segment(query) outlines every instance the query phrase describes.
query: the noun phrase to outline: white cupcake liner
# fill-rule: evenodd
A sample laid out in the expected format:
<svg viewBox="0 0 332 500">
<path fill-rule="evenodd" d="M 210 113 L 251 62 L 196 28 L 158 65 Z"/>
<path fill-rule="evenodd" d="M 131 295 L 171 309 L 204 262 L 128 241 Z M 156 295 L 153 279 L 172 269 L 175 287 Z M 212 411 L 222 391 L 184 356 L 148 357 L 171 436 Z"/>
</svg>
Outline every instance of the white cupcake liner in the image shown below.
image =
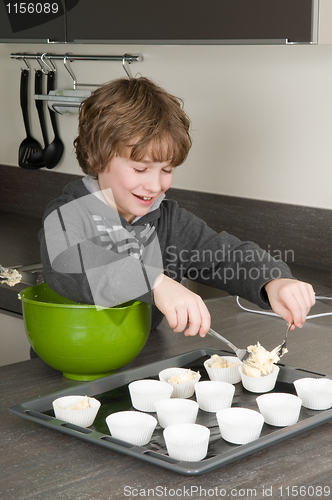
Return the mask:
<svg viewBox="0 0 332 500">
<path fill-rule="evenodd" d="M 302 378 L 294 381 L 294 385 L 298 396 L 299 396 L 302 401 L 302 405 L 307 408 L 315 410 L 323 410 L 328 409 L 332 407 L 332 380 L 323 378 Z"/>
<path fill-rule="evenodd" d="M 164 429 L 163 433 L 168 453 L 169 456 L 174 459 L 184 461 L 199 461 L 205 458 L 208 448 L 210 434 L 210 430 L 206 427 L 196 424 L 179 424 L 177 425 L 172 425 Z"/>
<path fill-rule="evenodd" d="M 55 415 L 56 418 L 82 427 L 88 427 L 92 425 L 94 421 L 101 404 L 97 399 L 89 397 L 88 400 L 90 408 L 82 409 L 72 409 L 81 401 L 86 397 L 84 396 L 72 395 L 74 396 L 67 396 L 56 399 L 52 403 Z"/>
<path fill-rule="evenodd" d="M 263 393 L 268 392 L 274 389 L 277 379 L 280 368 L 276 365 L 274 365 L 273 370 L 270 374 L 259 377 L 251 377 L 244 374 L 242 370 L 242 365 L 239 369 L 243 386 L 246 389 L 251 392 L 258 393 Z"/>
<path fill-rule="evenodd" d="M 238 362 L 240 365 L 224 368 L 213 368 L 210 366 L 211 362 L 211 359 L 209 359 L 204 362 L 204 366 L 211 381 L 221 381 L 226 382 L 231 384 L 235 384 L 241 382 L 241 376 L 239 372 L 239 368 L 241 365 L 241 363 L 236 356 L 222 356 L 226 361 L 233 362 Z"/>
<path fill-rule="evenodd" d="M 179 424 L 184 423 L 190 423 L 195 424 L 197 416 L 199 407 L 197 402 L 189 399 L 172 398 L 172 399 L 159 400 L 155 404 L 157 415 L 158 420 L 161 427 L 165 428 L 171 425 Z"/>
<path fill-rule="evenodd" d="M 144 380 L 139 380 L 131 382 L 128 386 L 132 402 L 132 406 L 136 409 L 141 411 L 152 412 L 156 412 L 155 402 L 161 399 L 165 399 L 170 398 L 173 391 L 173 389 L 171 385 L 161 381 L 152 379 L 146 379 Z"/>
<path fill-rule="evenodd" d="M 135 411 L 120 411 L 107 416 L 106 421 L 112 437 L 138 446 L 142 446 L 149 443 L 150 440 L 157 424 L 157 419 L 151 415 Z"/>
<path fill-rule="evenodd" d="M 287 393 L 269 393 L 258 396 L 256 400 L 260 413 L 262 414 L 266 423 L 270 425 L 282 427 L 295 424 L 298 420 L 302 402 L 300 398 L 294 395 Z"/>
<path fill-rule="evenodd" d="M 264 417 L 259 412 L 245 408 L 234 407 L 221 410 L 216 414 L 221 435 L 223 439 L 234 444 L 246 444 L 259 438 L 264 422 Z"/>
<path fill-rule="evenodd" d="M 227 382 L 217 381 L 213 381 L 202 381 L 195 384 L 195 389 L 196 399 L 198 403 L 201 410 L 209 412 L 216 412 L 222 409 L 231 407 L 232 402 L 235 390 L 235 386 Z"/>
<path fill-rule="evenodd" d="M 200 380 L 200 374 L 194 379 L 187 382 L 179 383 L 172 383 L 168 381 L 174 376 L 180 376 L 188 372 L 188 369 L 176 367 L 170 368 L 163 370 L 159 373 L 159 380 L 166 382 L 173 387 L 173 392 L 171 396 L 173 398 L 190 398 L 194 393 L 194 387 L 196 383 Z"/>
</svg>

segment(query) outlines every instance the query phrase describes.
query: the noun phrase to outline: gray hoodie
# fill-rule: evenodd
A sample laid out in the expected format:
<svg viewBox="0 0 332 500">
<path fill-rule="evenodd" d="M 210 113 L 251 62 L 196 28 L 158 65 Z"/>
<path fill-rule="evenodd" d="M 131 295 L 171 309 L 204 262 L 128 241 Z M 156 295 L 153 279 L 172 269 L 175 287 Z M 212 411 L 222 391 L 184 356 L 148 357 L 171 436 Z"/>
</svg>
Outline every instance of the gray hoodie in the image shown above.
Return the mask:
<svg viewBox="0 0 332 500">
<path fill-rule="evenodd" d="M 153 303 L 152 289 L 156 279 L 162 272 L 178 282 L 186 277 L 192 280 L 224 290 L 233 295 L 238 295 L 265 309 L 269 307 L 264 285 L 275 278 L 293 278 L 286 263 L 274 259 L 252 242 L 243 241 L 225 232 L 218 233 L 208 227 L 204 221 L 179 206 L 175 201 L 164 199 L 153 205 L 147 214 L 137 218 L 130 224 L 106 203 L 96 184 L 90 177 L 67 184 L 61 197 L 51 202 L 46 210 L 43 221 L 44 226 L 39 235 L 46 283 L 56 292 L 76 302 L 94 304 L 104 307 L 110 307 L 135 299 Z M 152 329 L 159 325 L 163 315 L 153 304 Z"/>
</svg>

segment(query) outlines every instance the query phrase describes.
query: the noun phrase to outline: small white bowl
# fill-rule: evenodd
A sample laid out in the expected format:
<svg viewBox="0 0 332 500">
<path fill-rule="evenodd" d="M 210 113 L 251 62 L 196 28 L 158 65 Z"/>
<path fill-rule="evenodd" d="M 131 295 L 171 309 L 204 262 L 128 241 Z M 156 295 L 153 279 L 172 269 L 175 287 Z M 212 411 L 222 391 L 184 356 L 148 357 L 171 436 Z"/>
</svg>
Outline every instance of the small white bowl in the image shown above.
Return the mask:
<svg viewBox="0 0 332 500">
<path fill-rule="evenodd" d="M 239 372 L 239 368 L 241 364 L 240 360 L 234 356 L 222 356 L 222 358 L 229 362 L 233 363 L 238 363 L 237 365 L 224 368 L 214 368 L 210 366 L 212 361 L 211 358 L 204 362 L 204 366 L 211 381 L 221 381 L 233 384 L 241 382 L 241 376 Z"/>
<path fill-rule="evenodd" d="M 184 423 L 195 423 L 198 414 L 199 406 L 197 402 L 189 399 L 173 398 L 171 399 L 160 400 L 155 403 L 157 414 L 158 421 L 161 427 L 165 428 L 171 425 L 179 424 Z"/>
<path fill-rule="evenodd" d="M 169 384 L 174 388 L 171 398 L 190 398 L 194 393 L 194 387 L 196 383 L 200 380 L 200 376 L 199 372 L 191 372 L 198 374 L 195 378 L 189 381 L 185 382 L 173 383 L 168 381 L 174 376 L 180 376 L 184 375 L 190 371 L 192 371 L 185 368 L 174 367 L 163 370 L 159 373 L 159 379 Z"/>
<path fill-rule="evenodd" d="M 139 380 L 131 382 L 128 386 L 132 402 L 132 406 L 136 409 L 141 411 L 152 412 L 156 412 L 155 403 L 158 400 L 170 398 L 173 391 L 173 389 L 171 385 L 161 381 L 152 379 L 146 379 L 144 380 Z"/>
<path fill-rule="evenodd" d="M 234 444 L 246 444 L 259 438 L 264 422 L 264 417 L 259 412 L 245 408 L 234 407 L 221 410 L 216 414 L 221 435 L 223 439 Z"/>
<path fill-rule="evenodd" d="M 270 393 L 258 396 L 256 399 L 260 412 L 263 416 L 266 423 L 270 425 L 282 427 L 295 424 L 298 420 L 302 402 L 300 398 L 294 395 L 286 393 Z"/>
<path fill-rule="evenodd" d="M 307 408 L 315 410 L 323 410 L 328 409 L 332 407 L 332 380 L 323 378 L 302 378 L 294 381 L 294 385 L 298 396 L 299 396 L 302 401 L 302 405 Z"/>
<path fill-rule="evenodd" d="M 274 365 L 273 370 L 270 374 L 266 375 L 262 375 L 261 377 L 251 377 L 244 374 L 242 370 L 242 364 L 239 370 L 244 388 L 251 392 L 258 393 L 263 393 L 268 392 L 274 389 L 277 379 L 280 368 L 276 365 Z"/>
<path fill-rule="evenodd" d="M 56 418 L 82 427 L 88 427 L 92 425 L 94 421 L 101 404 L 97 399 L 89 397 L 87 398 L 89 406 L 89 408 L 79 409 L 74 409 L 81 401 L 85 399 L 85 396 L 79 396 L 76 395 L 72 396 L 66 396 L 57 399 L 52 402 L 54 412 Z"/>
<path fill-rule="evenodd" d="M 213 381 L 201 381 L 195 384 L 196 399 L 198 403 L 201 410 L 209 412 L 216 412 L 222 409 L 231 407 L 232 402 L 235 390 L 235 386 L 229 383 L 220 381 Z"/>
<path fill-rule="evenodd" d="M 168 453 L 171 458 L 184 461 L 199 461 L 205 458 L 208 448 L 210 434 L 210 430 L 204 426 L 196 424 L 179 424 L 175 425 L 172 425 L 164 429 L 163 433 Z"/>
<path fill-rule="evenodd" d="M 106 421 L 112 437 L 125 441 L 138 446 L 142 446 L 146 444 L 150 441 L 155 428 L 157 424 L 157 419 L 151 415 L 135 411 L 121 411 L 109 415 L 106 419 Z"/>
</svg>

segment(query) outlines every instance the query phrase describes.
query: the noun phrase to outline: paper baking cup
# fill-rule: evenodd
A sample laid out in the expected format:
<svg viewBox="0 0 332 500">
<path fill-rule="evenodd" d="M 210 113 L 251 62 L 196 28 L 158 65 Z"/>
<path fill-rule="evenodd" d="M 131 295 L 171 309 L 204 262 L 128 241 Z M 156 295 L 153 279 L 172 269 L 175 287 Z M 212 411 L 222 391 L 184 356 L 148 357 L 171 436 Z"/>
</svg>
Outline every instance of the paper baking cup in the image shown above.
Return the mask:
<svg viewBox="0 0 332 500">
<path fill-rule="evenodd" d="M 258 393 L 263 393 L 268 392 L 274 389 L 280 368 L 276 365 L 274 365 L 273 370 L 270 374 L 259 377 L 251 377 L 244 374 L 242 370 L 242 365 L 239 370 L 244 388 L 251 392 Z"/>
<path fill-rule="evenodd" d="M 241 382 L 241 376 L 239 372 L 239 368 L 241 365 L 241 363 L 236 356 L 222 356 L 223 359 L 230 362 L 238 362 L 239 364 L 235 366 L 224 368 L 213 368 L 210 366 L 211 362 L 211 359 L 209 359 L 204 362 L 204 366 L 211 381 L 221 381 L 233 384 Z"/>
<path fill-rule="evenodd" d="M 209 412 L 216 412 L 222 409 L 231 407 L 232 402 L 235 390 L 235 386 L 226 382 L 218 381 L 209 381 L 202 381 L 195 384 L 195 389 L 196 399 L 201 410 Z"/>
<path fill-rule="evenodd" d="M 125 441 L 138 446 L 142 446 L 146 444 L 150 441 L 155 428 L 157 424 L 157 419 L 151 415 L 135 411 L 120 411 L 122 412 L 117 412 L 110 415 L 106 418 L 106 422 L 112 436 L 120 440 Z"/>
<path fill-rule="evenodd" d="M 164 370 L 159 373 L 159 380 L 166 382 L 173 387 L 173 392 L 171 398 L 190 398 L 194 393 L 194 387 L 196 383 L 200 380 L 200 374 L 194 379 L 190 381 L 182 383 L 171 383 L 167 381 L 174 376 L 180 376 L 187 372 L 189 369 L 181 368 L 177 368 L 169 368 Z"/>
<path fill-rule="evenodd" d="M 163 433 L 168 453 L 171 458 L 184 461 L 197 461 L 202 460 L 206 456 L 208 448 L 210 434 L 210 430 L 206 427 L 196 424 L 178 424 L 176 425 L 172 425 L 164 429 Z"/>
<path fill-rule="evenodd" d="M 300 398 L 294 395 L 286 393 L 270 393 L 258 396 L 256 400 L 260 413 L 262 414 L 266 423 L 270 425 L 282 427 L 295 424 L 298 420 L 302 402 Z"/>
<path fill-rule="evenodd" d="M 128 385 L 129 390 L 133 407 L 139 411 L 156 412 L 155 403 L 158 400 L 170 398 L 173 391 L 172 386 L 164 382 L 157 380 L 149 379 L 144 380 L 139 380 L 132 382 Z"/>
<path fill-rule="evenodd" d="M 67 396 L 56 399 L 52 403 L 55 415 L 56 418 L 82 427 L 88 427 L 92 425 L 94 421 L 101 404 L 97 399 L 89 397 L 88 400 L 90 408 L 84 409 L 68 409 L 76 406 L 79 402 L 83 400 L 85 396 L 73 395 L 75 396 Z"/>
<path fill-rule="evenodd" d="M 155 404 L 157 415 L 158 420 L 161 427 L 165 428 L 171 425 L 186 423 L 195 424 L 199 408 L 198 402 L 187 399 L 173 398 L 157 401 Z"/>
<path fill-rule="evenodd" d="M 217 412 L 216 416 L 217 416 L 218 423 L 222 438 L 227 441 L 234 444 L 246 444 L 259 438 L 264 422 L 264 417 L 258 412 L 250 409 L 234 407 L 232 408 L 224 409 Z"/>
<path fill-rule="evenodd" d="M 302 405 L 307 408 L 315 410 L 323 410 L 328 409 L 332 407 L 332 380 L 323 378 L 302 378 L 294 381 L 294 385 L 298 396 L 299 396 L 302 401 Z"/>
</svg>

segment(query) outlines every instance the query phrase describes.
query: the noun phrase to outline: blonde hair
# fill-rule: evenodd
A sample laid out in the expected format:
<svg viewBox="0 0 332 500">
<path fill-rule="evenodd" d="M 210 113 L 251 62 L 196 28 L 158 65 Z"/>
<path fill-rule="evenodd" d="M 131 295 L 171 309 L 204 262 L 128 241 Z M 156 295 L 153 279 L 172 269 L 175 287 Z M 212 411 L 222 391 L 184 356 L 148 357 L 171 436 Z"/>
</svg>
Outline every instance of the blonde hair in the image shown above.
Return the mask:
<svg viewBox="0 0 332 500">
<path fill-rule="evenodd" d="M 74 141 L 77 159 L 84 173 L 97 177 L 98 173 L 103 172 L 114 155 L 128 157 L 135 161 L 139 161 L 147 155 L 155 162 L 168 162 L 174 167 L 184 162 L 188 154 L 192 143 L 189 131 L 190 127 L 190 121 L 184 109 L 182 100 L 170 94 L 147 78 L 140 78 L 114 80 L 97 89 L 82 104 L 79 115 L 78 135 Z"/>
</svg>

